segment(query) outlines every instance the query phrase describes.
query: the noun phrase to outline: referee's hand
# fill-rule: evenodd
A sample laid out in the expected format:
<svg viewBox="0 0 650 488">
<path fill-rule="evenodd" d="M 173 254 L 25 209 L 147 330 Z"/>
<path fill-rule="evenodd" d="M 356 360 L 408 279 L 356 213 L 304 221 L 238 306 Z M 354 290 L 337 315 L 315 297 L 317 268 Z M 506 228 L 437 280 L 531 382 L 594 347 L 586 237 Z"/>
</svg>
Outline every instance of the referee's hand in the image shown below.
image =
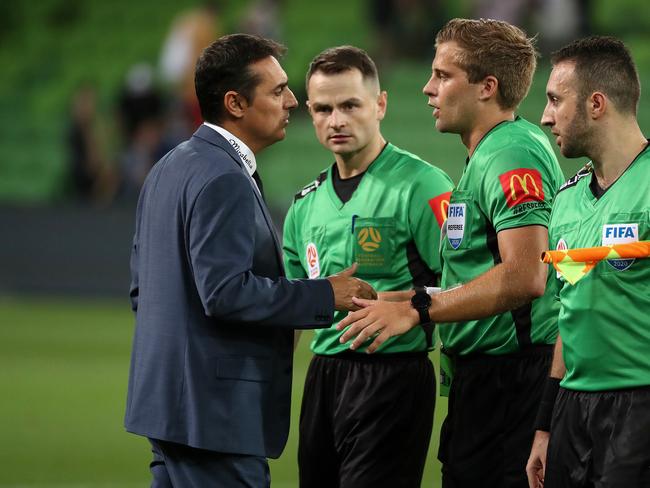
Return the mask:
<svg viewBox="0 0 650 488">
<path fill-rule="evenodd" d="M 550 436 L 549 432 L 541 431 L 536 431 L 532 446 L 530 455 L 526 467 L 526 471 L 528 479 L 529 488 L 543 488 L 546 465 L 547 451 Z"/>
<path fill-rule="evenodd" d="M 360 299 L 355 297 L 353 302 L 363 309 L 348 314 L 335 328 L 340 331 L 350 326 L 341 336 L 340 342 L 344 343 L 351 340 L 350 349 L 354 350 L 360 347 L 370 339 L 374 338 L 371 344 L 367 347 L 366 352 L 371 353 L 376 351 L 382 343 L 393 336 L 404 334 L 417 325 L 420 320 L 418 312 L 412 307 L 410 302 L 392 302 Z"/>
</svg>

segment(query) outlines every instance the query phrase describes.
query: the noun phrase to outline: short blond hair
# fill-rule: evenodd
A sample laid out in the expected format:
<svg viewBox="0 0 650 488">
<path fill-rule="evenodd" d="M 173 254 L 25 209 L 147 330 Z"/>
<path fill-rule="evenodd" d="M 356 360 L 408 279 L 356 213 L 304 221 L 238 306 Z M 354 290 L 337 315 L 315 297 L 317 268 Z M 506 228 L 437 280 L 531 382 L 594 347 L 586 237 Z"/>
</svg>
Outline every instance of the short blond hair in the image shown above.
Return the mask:
<svg viewBox="0 0 650 488">
<path fill-rule="evenodd" d="M 477 83 L 490 74 L 498 79 L 497 102 L 502 109 L 515 109 L 528 93 L 536 67 L 538 55 L 534 45 L 536 39 L 527 37 L 523 30 L 506 22 L 489 19 L 461 19 L 457 18 L 449 21 L 437 34 L 435 43 L 436 47 L 446 42 L 456 42 L 462 50 L 455 61 L 458 66 L 466 72 L 470 83 Z"/>
</svg>

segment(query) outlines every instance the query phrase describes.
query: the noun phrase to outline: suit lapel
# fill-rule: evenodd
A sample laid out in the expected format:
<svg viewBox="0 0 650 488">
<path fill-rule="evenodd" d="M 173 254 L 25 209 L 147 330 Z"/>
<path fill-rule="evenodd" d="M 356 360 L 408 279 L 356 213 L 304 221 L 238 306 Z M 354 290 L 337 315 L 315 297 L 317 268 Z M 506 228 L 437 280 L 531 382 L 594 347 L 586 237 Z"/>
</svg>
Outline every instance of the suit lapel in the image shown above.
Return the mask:
<svg viewBox="0 0 650 488">
<path fill-rule="evenodd" d="M 267 224 L 269 230 L 272 235 L 275 248 L 275 252 L 279 267 L 282 276 L 284 276 L 284 269 L 280 243 L 271 217 L 268 208 L 254 182 L 244 167 L 240 157 L 228 141 L 220 134 L 211 128 L 202 124 L 195 132 L 193 136 L 204 140 L 222 149 L 230 156 L 240 169 L 247 176 L 252 188 L 256 199 Z"/>
<path fill-rule="evenodd" d="M 284 276 L 284 268 L 279 239 L 275 230 L 275 226 L 274 225 L 267 206 L 257 189 L 254 189 L 254 193 L 260 207 L 267 223 L 268 228 L 272 235 L 273 239 L 275 245 L 276 257 L 278 261 L 279 268 L 281 271 L 281 275 Z"/>
</svg>

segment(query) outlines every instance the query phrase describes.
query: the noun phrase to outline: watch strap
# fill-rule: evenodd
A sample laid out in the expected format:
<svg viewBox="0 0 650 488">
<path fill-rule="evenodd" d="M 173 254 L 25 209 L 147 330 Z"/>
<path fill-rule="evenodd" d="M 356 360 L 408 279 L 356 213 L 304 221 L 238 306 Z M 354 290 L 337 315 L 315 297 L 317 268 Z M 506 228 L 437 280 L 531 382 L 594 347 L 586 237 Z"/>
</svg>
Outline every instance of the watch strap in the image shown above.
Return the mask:
<svg viewBox="0 0 650 488">
<path fill-rule="evenodd" d="M 429 306 L 431 302 L 430 296 L 427 291 L 425 287 L 414 287 L 415 295 L 428 297 L 427 304 L 421 304 L 417 306 L 411 301 L 413 308 L 415 308 L 419 315 L 419 325 L 427 324 L 431 322 L 429 311 Z"/>
</svg>

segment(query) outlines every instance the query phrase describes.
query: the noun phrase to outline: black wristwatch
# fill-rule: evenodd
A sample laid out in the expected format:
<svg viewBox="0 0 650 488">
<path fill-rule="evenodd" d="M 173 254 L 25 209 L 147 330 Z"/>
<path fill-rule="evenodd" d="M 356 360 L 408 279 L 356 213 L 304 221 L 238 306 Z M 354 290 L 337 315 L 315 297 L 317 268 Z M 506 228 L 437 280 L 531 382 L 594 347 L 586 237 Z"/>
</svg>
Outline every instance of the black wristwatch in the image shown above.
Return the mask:
<svg viewBox="0 0 650 488">
<path fill-rule="evenodd" d="M 411 298 L 411 304 L 413 308 L 417 310 L 420 318 L 420 325 L 426 324 L 431 322 L 429 311 L 429 307 L 432 301 L 430 296 L 427 292 L 425 287 L 414 287 L 415 294 Z"/>
</svg>

